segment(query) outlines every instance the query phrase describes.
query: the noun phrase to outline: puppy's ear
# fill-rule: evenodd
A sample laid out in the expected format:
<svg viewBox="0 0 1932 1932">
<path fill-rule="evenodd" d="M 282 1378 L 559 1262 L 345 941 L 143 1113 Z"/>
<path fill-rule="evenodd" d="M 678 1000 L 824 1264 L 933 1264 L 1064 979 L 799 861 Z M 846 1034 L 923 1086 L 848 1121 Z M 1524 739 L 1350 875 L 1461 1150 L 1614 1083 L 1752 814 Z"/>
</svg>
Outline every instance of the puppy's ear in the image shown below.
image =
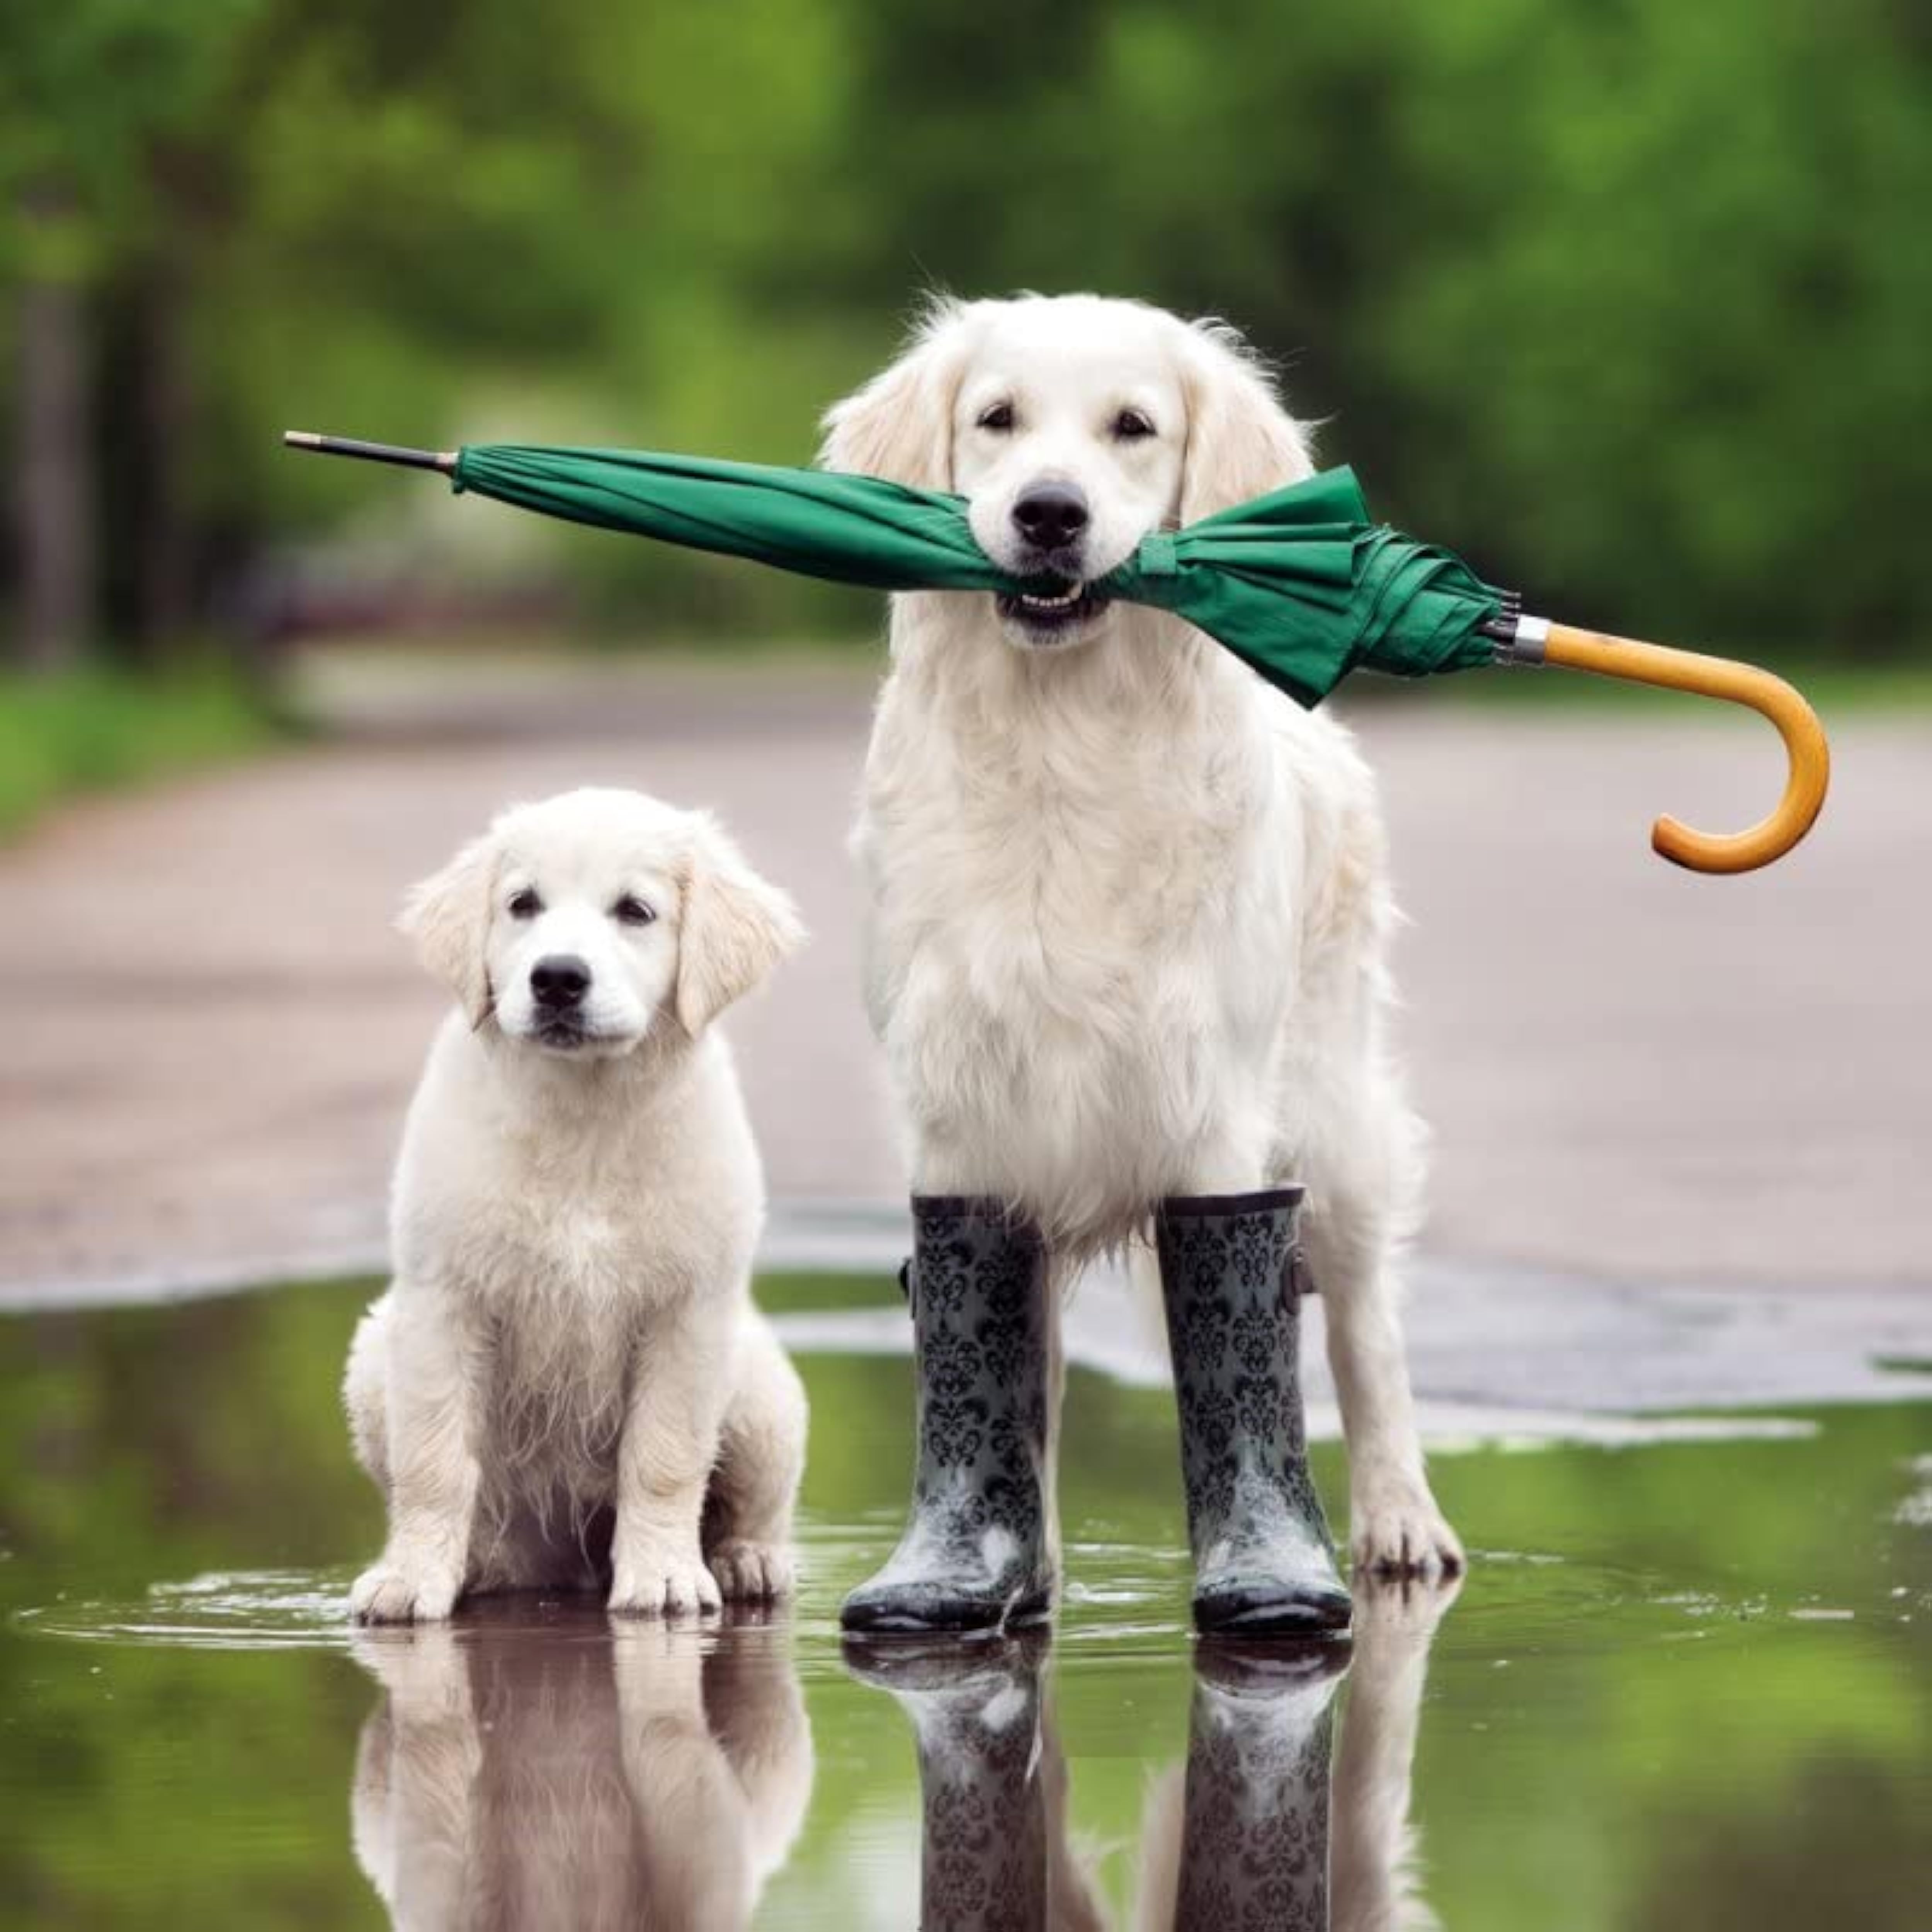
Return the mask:
<svg viewBox="0 0 1932 1932">
<path fill-rule="evenodd" d="M 911 488 L 939 490 L 951 488 L 952 468 L 952 415 L 964 364 L 966 304 L 938 297 L 928 306 L 901 358 L 854 394 L 833 405 L 823 418 L 824 438 L 818 458 L 820 467 L 836 472 L 878 476 Z"/>
<path fill-rule="evenodd" d="M 694 1038 L 726 1007 L 750 990 L 803 940 L 805 932 L 792 900 L 754 872 L 721 829 L 706 818 L 701 820 L 685 878 L 674 1000 L 677 1018 L 687 1034 Z"/>
<path fill-rule="evenodd" d="M 1308 476 L 1313 472 L 1307 434 L 1285 410 L 1264 368 L 1248 352 L 1238 334 L 1224 324 L 1208 321 L 1186 327 L 1183 375 L 1190 413 L 1179 513 L 1183 525 Z"/>
<path fill-rule="evenodd" d="M 489 1016 L 494 1001 L 487 970 L 486 946 L 498 862 L 498 842 L 493 832 L 470 842 L 443 869 L 412 889 L 398 922 L 398 929 L 414 941 L 418 959 L 428 971 L 454 991 L 472 1027 L 480 1027 Z"/>
</svg>

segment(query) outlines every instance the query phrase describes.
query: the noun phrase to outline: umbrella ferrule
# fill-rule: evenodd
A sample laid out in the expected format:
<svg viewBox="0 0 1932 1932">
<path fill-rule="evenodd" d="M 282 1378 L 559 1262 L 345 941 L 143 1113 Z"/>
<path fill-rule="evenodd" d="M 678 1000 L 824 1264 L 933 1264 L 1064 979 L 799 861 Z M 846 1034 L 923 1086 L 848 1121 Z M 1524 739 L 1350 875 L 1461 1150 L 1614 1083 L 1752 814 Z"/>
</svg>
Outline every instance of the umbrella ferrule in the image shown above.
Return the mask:
<svg viewBox="0 0 1932 1932">
<path fill-rule="evenodd" d="M 350 457 L 376 462 L 453 473 L 460 452 L 452 450 L 434 451 L 290 430 L 284 433 L 283 442 L 286 446 L 321 454 Z"/>
<path fill-rule="evenodd" d="M 1498 665 L 1532 668 L 1544 664 L 1550 628 L 1550 620 L 1540 616 L 1514 612 L 1492 621 L 1484 627 L 1496 641 L 1495 661 Z"/>
</svg>

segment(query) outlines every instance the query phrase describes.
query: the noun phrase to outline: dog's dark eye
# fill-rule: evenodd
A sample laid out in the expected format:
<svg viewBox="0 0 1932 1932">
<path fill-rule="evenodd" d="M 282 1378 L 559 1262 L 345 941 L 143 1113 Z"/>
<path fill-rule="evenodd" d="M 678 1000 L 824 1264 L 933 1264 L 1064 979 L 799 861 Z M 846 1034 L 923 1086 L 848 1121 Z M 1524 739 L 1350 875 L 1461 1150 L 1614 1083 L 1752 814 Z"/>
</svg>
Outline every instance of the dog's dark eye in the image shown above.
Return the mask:
<svg viewBox="0 0 1932 1932">
<path fill-rule="evenodd" d="M 657 916 L 653 908 L 635 896 L 626 895 L 616 901 L 611 908 L 612 915 L 622 922 L 638 926 L 646 926 L 654 922 Z"/>
<path fill-rule="evenodd" d="M 529 919 L 541 913 L 543 908 L 540 897 L 533 889 L 524 888 L 515 893 L 508 902 L 507 910 L 512 916 L 519 919 Z"/>
<path fill-rule="evenodd" d="M 1002 401 L 992 404 L 981 412 L 977 419 L 977 426 L 981 429 L 998 432 L 1010 431 L 1014 427 L 1015 415 L 1012 406 L 1010 402 Z"/>
<path fill-rule="evenodd" d="M 1137 410 L 1126 409 L 1118 413 L 1112 425 L 1112 434 L 1118 440 L 1137 440 L 1152 436 L 1155 433 L 1154 425 L 1148 416 Z"/>
</svg>

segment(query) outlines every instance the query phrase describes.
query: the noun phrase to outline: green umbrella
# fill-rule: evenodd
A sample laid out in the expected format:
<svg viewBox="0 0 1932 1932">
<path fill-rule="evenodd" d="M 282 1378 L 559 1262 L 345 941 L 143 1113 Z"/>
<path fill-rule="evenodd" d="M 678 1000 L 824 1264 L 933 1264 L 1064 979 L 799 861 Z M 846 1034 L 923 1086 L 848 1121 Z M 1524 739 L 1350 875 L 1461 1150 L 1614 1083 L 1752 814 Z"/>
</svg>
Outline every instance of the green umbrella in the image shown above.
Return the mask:
<svg viewBox="0 0 1932 1932">
<path fill-rule="evenodd" d="M 1130 560 L 1094 586 L 1102 595 L 1167 609 L 1216 638 L 1272 684 L 1312 707 L 1358 668 L 1412 678 L 1504 662 L 1556 662 L 1748 702 L 1773 718 L 1792 752 L 1792 775 L 1780 810 L 1751 832 L 1714 839 L 1664 819 L 1653 835 L 1660 852 L 1698 870 L 1740 871 L 1769 862 L 1803 835 L 1822 801 L 1826 751 L 1815 718 L 1790 686 L 1750 668 L 1557 626 L 1522 614 L 1513 596 L 1484 584 L 1456 556 L 1374 524 L 1352 470 L 1330 470 L 1175 530 L 1148 536 Z M 1017 594 L 1056 588 L 1053 580 L 1017 578 L 994 566 L 971 535 L 964 500 L 864 476 L 622 450 L 484 444 L 440 453 L 290 431 L 290 446 L 443 472 L 455 487 L 553 516 L 756 561 L 796 573 L 886 590 L 934 590 Z"/>
<path fill-rule="evenodd" d="M 1094 586 L 1106 596 L 1168 609 L 1214 636 L 1304 706 L 1314 706 L 1357 668 L 1413 677 L 1494 662 L 1498 640 L 1482 627 L 1502 620 L 1508 601 L 1451 556 L 1373 524 L 1352 471 L 1334 470 L 1174 532 L 1150 536 L 1131 560 Z M 1051 580 L 1017 578 L 992 563 L 970 534 L 964 500 L 866 477 L 657 453 L 502 445 L 474 446 L 444 454 L 317 438 L 300 446 L 443 469 L 455 488 L 550 515 L 758 562 L 800 574 L 884 590 L 938 590 L 1013 594 L 1055 587 Z"/>
</svg>

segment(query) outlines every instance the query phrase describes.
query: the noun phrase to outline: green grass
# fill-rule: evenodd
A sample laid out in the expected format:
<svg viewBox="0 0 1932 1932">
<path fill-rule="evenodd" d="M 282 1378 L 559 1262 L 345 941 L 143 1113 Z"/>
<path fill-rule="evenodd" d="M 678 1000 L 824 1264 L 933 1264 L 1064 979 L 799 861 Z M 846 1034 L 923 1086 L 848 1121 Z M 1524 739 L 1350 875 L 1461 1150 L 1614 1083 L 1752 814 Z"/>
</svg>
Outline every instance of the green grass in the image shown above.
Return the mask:
<svg viewBox="0 0 1932 1932">
<path fill-rule="evenodd" d="M 131 783 L 242 753 L 272 739 L 280 728 L 266 708 L 230 674 L 208 669 L 158 679 L 117 671 L 92 670 L 45 679 L 0 673 L 0 839 L 16 835 L 52 802 L 76 793 Z"/>
</svg>

